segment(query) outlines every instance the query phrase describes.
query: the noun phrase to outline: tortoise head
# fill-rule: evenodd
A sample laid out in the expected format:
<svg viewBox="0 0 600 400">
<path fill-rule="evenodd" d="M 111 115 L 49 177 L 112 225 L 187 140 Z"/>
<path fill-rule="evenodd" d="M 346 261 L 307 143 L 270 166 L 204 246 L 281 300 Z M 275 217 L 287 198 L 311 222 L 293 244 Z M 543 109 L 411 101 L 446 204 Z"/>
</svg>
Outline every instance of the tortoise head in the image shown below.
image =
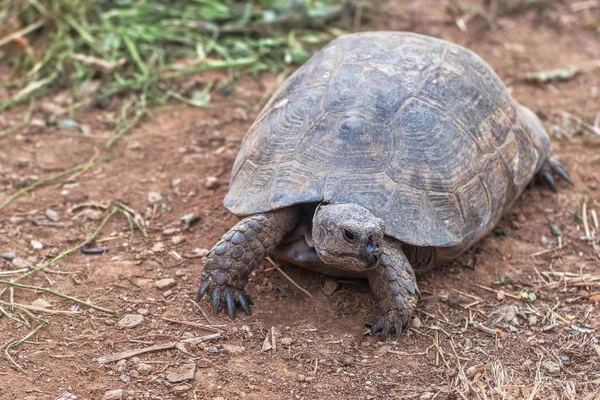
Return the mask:
<svg viewBox="0 0 600 400">
<path fill-rule="evenodd" d="M 372 268 L 377 265 L 382 250 L 384 234 L 384 222 L 365 208 L 355 204 L 331 204 L 319 206 L 316 210 L 313 219 L 312 238 L 316 252 L 322 261 L 327 264 L 334 264 L 341 269 L 358 272 Z"/>
</svg>

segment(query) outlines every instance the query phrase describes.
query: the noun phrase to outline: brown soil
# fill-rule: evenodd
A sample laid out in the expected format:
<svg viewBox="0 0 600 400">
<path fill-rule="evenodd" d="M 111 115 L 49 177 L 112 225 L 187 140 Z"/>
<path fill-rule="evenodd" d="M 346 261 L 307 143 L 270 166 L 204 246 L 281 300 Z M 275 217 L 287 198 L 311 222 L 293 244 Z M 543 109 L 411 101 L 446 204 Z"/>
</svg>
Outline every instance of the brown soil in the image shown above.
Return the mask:
<svg viewBox="0 0 600 400">
<path fill-rule="evenodd" d="M 515 98 L 540 114 L 547 125 L 556 125 L 560 134 L 553 137 L 553 148 L 567 164 L 576 184 L 573 188 L 561 183 L 558 195 L 540 186 L 526 192 L 493 233 L 457 262 L 426 275 L 419 281 L 423 295 L 416 313 L 419 320 L 398 342 L 383 342 L 363 332 L 375 308 L 366 283 L 346 281 L 329 297 L 323 291 L 326 276 L 283 266 L 293 280 L 312 294 L 310 299 L 267 263 L 253 276 L 247 288 L 255 303 L 253 317 L 242 316 L 234 321 L 208 314 L 213 322 L 226 325 L 221 338 L 182 350 L 151 352 L 120 363 L 98 364 L 98 357 L 184 338 L 207 335 L 210 331 L 165 320 L 208 323 L 190 301 L 196 293 L 202 258 L 193 258 L 195 248 L 209 248 L 237 219 L 222 208 L 230 170 L 241 139 L 258 112 L 245 106 L 256 104 L 276 80 L 268 75 L 259 80 L 245 79 L 233 97 L 215 97 L 212 109 L 172 109 L 154 113 L 113 148 L 114 158 L 80 175 L 76 185 L 52 185 L 23 196 L 0 213 L 0 253 L 11 251 L 35 264 L 77 244 L 94 231 L 108 211 L 69 210 L 77 204 L 124 201 L 150 221 L 146 239 L 137 230 L 129 242 L 129 223 L 121 214 L 111 219 L 95 244 L 111 249 L 104 257 L 74 253 L 54 265 L 47 271 L 23 280 L 26 284 L 47 287 L 118 311 L 120 316 L 114 317 L 38 291 L 18 289 L 13 294 L 15 303 L 28 304 L 42 297 L 59 310 L 80 310 L 76 315 L 43 314 L 50 324 L 10 354 L 25 372 L 19 372 L 3 353 L 9 341 L 24 337 L 31 329 L 0 316 L 0 399 L 57 399 L 67 391 L 82 399 L 101 399 L 107 390 L 122 389 L 126 399 L 380 399 L 389 398 L 600 399 L 600 347 L 597 343 L 600 317 L 598 282 L 577 286 L 554 272 L 600 276 L 600 255 L 590 242 L 582 241 L 582 199 L 596 200 L 588 207 L 600 213 L 598 202 L 600 138 L 561 115 L 563 111 L 591 122 L 600 110 L 600 70 L 588 71 L 567 82 L 535 86 L 514 79 L 525 72 L 558 68 L 600 57 L 600 32 L 586 27 L 586 20 L 600 17 L 600 11 L 571 13 L 566 0 L 553 9 L 535 9 L 499 18 L 499 29 L 490 32 L 478 17 L 468 23 L 468 31 L 463 33 L 445 11 L 446 1 L 389 2 L 364 29 L 411 30 L 455 41 L 479 53 L 509 84 Z M 91 135 L 32 125 L 19 135 L 0 140 L 0 203 L 18 189 L 18 183 L 46 177 L 84 162 L 103 149 L 113 130 L 107 121 L 117 110 L 82 110 L 74 118 L 91 127 Z M 495 288 L 507 293 L 536 292 L 536 301 L 523 301 L 482 289 L 507 275 L 512 282 Z M 169 383 L 166 375 L 188 362 L 197 366 L 194 378 L 181 384 Z M 116 327 L 123 314 L 137 313 L 141 308 L 147 311 L 143 324 L 129 330 Z M 168 297 L 153 284 L 163 277 L 177 280 Z M 274 326 L 278 349 L 262 351 L 263 341 Z M 22 111 L 0 115 L 2 129 L 22 118 Z M 179 220 L 188 213 L 198 214 L 201 220 L 186 231 Z M 469 324 L 469 320 L 498 330 L 495 337 Z M 148 192 L 162 192 L 162 200 L 154 206 L 148 203 Z M 61 220 L 50 224 L 44 214 L 49 208 L 58 212 Z M 206 189 L 206 178 L 218 177 L 218 188 Z M 563 231 L 559 239 L 551 233 L 551 222 Z M 214 73 L 195 78 L 207 82 L 220 76 Z M 0 272 L 16 268 L 0 260 Z M 47 117 L 40 109 L 33 115 L 38 121 Z M 42 250 L 33 249 L 31 240 L 42 242 Z M 18 316 L 36 322 L 17 309 L 12 311 Z M 549 331 L 542 328 L 555 321 L 558 325 Z M 559 301 L 555 316 L 548 314 Z"/>
</svg>

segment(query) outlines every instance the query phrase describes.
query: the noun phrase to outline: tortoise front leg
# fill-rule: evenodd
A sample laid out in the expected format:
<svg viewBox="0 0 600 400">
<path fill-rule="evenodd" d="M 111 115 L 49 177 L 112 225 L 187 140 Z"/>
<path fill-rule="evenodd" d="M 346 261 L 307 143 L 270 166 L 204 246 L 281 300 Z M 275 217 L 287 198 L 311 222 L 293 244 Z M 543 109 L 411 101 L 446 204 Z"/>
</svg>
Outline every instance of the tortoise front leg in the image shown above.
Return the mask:
<svg viewBox="0 0 600 400">
<path fill-rule="evenodd" d="M 207 260 L 204 265 L 197 301 L 201 300 L 207 292 L 212 300 L 214 314 L 219 312 L 222 300 L 227 306 L 228 313 L 231 318 L 235 318 L 237 303 L 249 316 L 251 300 L 244 291 L 245 286 L 251 273 L 258 265 L 281 241 L 285 235 L 295 227 L 297 219 L 297 214 L 295 208 L 287 208 L 255 215 L 243 219 L 228 231 L 216 244 L 207 256 Z"/>
<path fill-rule="evenodd" d="M 403 329 L 409 322 L 415 308 L 418 297 L 418 291 L 415 274 L 399 243 L 392 239 L 385 238 L 383 250 L 377 267 L 368 272 L 369 283 L 378 304 L 378 311 L 371 328 L 372 333 L 380 332 L 381 338 L 386 338 L 393 330 L 398 338 L 401 334 Z"/>
</svg>

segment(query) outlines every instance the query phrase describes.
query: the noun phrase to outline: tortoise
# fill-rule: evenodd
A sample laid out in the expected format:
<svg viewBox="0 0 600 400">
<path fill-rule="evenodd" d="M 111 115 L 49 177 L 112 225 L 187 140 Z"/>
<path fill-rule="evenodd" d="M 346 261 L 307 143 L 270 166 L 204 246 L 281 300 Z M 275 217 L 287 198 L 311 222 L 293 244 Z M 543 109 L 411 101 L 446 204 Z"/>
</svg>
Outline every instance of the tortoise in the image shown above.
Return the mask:
<svg viewBox="0 0 600 400">
<path fill-rule="evenodd" d="M 289 78 L 271 98 L 245 136 L 233 166 L 229 190 L 222 205 L 241 218 L 211 249 L 204 264 L 197 300 L 208 294 L 216 314 L 224 303 L 231 318 L 235 318 L 238 305 L 250 316 L 252 303 L 244 289 L 248 278 L 265 256 L 272 255 L 282 261 L 331 275 L 367 278 L 379 309 L 370 329 L 385 338 L 394 332 L 399 337 L 412 316 L 419 294 L 415 276 L 456 258 L 491 231 L 530 182 L 540 176 L 556 191 L 553 173 L 573 184 L 564 164 L 550 150 L 550 141 L 540 120 L 531 110 L 518 104 L 490 66 L 470 50 L 440 39 L 407 32 L 368 32 L 339 36 L 323 48 Z"/>
</svg>

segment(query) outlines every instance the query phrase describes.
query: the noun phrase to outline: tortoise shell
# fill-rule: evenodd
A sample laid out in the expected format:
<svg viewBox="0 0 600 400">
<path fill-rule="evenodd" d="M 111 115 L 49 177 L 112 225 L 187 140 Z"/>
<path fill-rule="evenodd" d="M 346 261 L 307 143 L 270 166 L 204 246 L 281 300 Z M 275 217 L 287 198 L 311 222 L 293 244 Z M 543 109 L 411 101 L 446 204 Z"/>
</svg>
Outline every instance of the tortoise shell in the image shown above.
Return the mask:
<svg viewBox="0 0 600 400">
<path fill-rule="evenodd" d="M 319 202 L 360 204 L 385 221 L 385 233 L 409 245 L 448 247 L 469 244 L 491 230 L 549 155 L 549 141 L 535 114 L 515 102 L 500 79 L 484 61 L 466 48 L 435 38 L 404 32 L 372 32 L 345 35 L 333 40 L 293 74 L 272 97 L 246 135 L 234 164 L 229 190 L 223 205 L 234 214 L 244 216 L 304 203 Z"/>
</svg>

